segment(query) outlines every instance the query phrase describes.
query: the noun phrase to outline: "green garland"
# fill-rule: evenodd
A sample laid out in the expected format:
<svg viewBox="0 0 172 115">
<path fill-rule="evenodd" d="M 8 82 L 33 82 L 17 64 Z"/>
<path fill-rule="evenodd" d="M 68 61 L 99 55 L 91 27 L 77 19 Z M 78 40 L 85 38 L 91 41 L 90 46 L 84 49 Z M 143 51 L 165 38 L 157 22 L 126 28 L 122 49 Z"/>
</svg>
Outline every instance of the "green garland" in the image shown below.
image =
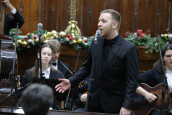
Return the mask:
<svg viewBox="0 0 172 115">
<path fill-rule="evenodd" d="M 137 46 L 141 46 L 148 47 L 150 48 L 146 51 L 146 53 L 153 52 L 159 52 L 158 46 L 157 42 L 156 37 L 151 37 L 150 32 L 150 30 L 148 30 L 144 33 L 142 33 L 142 30 L 138 29 L 137 32 L 131 33 L 133 32 L 126 32 L 126 37 L 125 39 L 131 42 Z M 159 44 L 161 49 L 165 47 L 165 45 L 169 43 L 171 40 L 172 42 L 171 37 L 172 39 L 172 34 L 161 34 L 161 36 L 158 36 Z"/>
<path fill-rule="evenodd" d="M 61 43 L 67 43 L 74 46 L 75 49 L 77 50 L 84 47 L 89 47 L 91 43 L 94 38 L 94 36 L 88 37 L 76 35 L 72 35 L 70 29 L 66 36 L 66 33 L 62 31 L 59 34 L 58 32 L 54 30 L 50 32 L 42 30 L 41 33 L 41 44 L 45 44 L 46 43 L 50 40 L 53 39 L 57 40 Z M 150 34 L 150 30 L 148 30 L 144 33 L 142 33 L 142 30 L 138 29 L 137 32 L 132 33 L 130 32 L 126 32 L 126 36 L 128 37 L 124 38 L 129 41 L 138 46 L 140 46 L 149 47 L 149 48 L 146 52 L 146 53 L 153 52 L 159 52 L 158 47 L 157 41 L 155 37 L 151 37 Z M 39 41 L 37 33 L 37 31 L 32 32 L 34 33 L 28 33 L 28 34 L 23 36 L 21 35 L 18 36 L 17 39 L 17 51 L 19 51 L 23 50 L 37 46 Z M 163 47 L 164 48 L 165 45 L 172 42 L 172 34 L 160 34 L 162 35 L 158 37 L 159 39 L 159 44 L 162 50 Z M 10 32 L 10 36 L 13 38 L 14 44 L 15 46 L 16 30 L 14 29 L 13 28 Z M 23 32 L 19 31 L 19 35 Z"/>
<path fill-rule="evenodd" d="M 73 37 L 69 32 L 67 35 L 68 36 L 61 36 L 57 31 L 53 30 L 54 31 L 49 32 L 46 30 L 42 30 L 41 33 L 41 44 L 45 44 L 46 43 L 50 40 L 53 39 L 57 40 L 61 43 L 67 43 L 74 46 L 75 49 L 77 50 L 81 48 L 90 46 L 91 43 L 94 38 L 94 36 L 88 37 L 81 36 L 77 36 Z M 34 33 L 27 33 L 29 34 L 22 36 L 23 35 L 19 35 L 17 38 L 17 51 L 19 51 L 23 50 L 27 48 L 31 48 L 37 46 L 39 41 L 38 34 L 37 36 L 37 31 L 32 32 Z M 14 46 L 15 44 L 16 33 L 15 30 L 11 30 L 10 35 L 13 38 Z"/>
</svg>

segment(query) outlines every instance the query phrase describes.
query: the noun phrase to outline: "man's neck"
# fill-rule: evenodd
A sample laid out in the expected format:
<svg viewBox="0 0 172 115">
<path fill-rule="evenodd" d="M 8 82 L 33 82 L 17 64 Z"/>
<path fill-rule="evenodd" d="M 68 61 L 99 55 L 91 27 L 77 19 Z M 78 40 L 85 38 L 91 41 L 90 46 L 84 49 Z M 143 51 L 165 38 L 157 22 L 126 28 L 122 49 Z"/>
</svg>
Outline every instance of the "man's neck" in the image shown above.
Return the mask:
<svg viewBox="0 0 172 115">
<path fill-rule="evenodd" d="M 59 61 L 57 60 L 53 61 L 53 60 L 50 62 L 55 63 Z"/>
<path fill-rule="evenodd" d="M 114 39 L 117 35 L 118 37 L 118 31 L 116 30 L 114 31 L 105 39 L 109 40 Z"/>
</svg>

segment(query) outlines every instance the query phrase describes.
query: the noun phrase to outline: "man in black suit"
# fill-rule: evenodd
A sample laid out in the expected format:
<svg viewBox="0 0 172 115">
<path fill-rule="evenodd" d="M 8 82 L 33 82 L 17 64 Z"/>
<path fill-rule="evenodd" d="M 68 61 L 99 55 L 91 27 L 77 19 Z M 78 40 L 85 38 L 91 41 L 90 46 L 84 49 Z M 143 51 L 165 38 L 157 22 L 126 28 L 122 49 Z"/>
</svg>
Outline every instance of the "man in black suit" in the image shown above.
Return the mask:
<svg viewBox="0 0 172 115">
<path fill-rule="evenodd" d="M 24 23 L 24 18 L 22 16 L 10 2 L 9 0 L 2 0 L 1 2 L 5 4 L 10 10 L 13 17 L 12 18 L 9 14 L 5 14 L 4 30 L 4 34 L 7 35 L 9 35 L 9 33 L 12 28 L 16 28 L 17 27 L 17 23 L 20 25 L 18 25 L 20 29 Z"/>
<path fill-rule="evenodd" d="M 71 73 L 69 64 L 63 62 L 59 60 L 61 46 L 60 42 L 57 40 L 50 40 L 46 43 L 50 45 L 53 51 L 51 63 L 52 67 L 56 70 L 60 70 L 63 74 L 65 77 L 66 78 L 68 79 L 70 77 L 70 73 Z"/>
<path fill-rule="evenodd" d="M 90 92 L 91 96 L 88 97 L 87 101 L 88 107 L 88 111 L 93 112 L 113 113 L 123 115 L 131 115 L 131 106 L 133 102 L 136 90 L 137 79 L 138 73 L 138 63 L 139 61 L 138 50 L 136 46 L 121 37 L 118 31 L 119 31 L 121 21 L 121 17 L 119 13 L 112 9 L 106 9 L 101 12 L 98 22 L 98 27 L 102 34 L 97 39 L 93 40 L 88 52 L 88 54 L 82 66 L 73 76 L 68 79 L 58 79 L 62 82 L 55 87 L 58 92 L 63 92 L 72 87 L 78 84 L 78 83 L 89 75 L 92 79 L 91 84 L 91 88 Z"/>
</svg>

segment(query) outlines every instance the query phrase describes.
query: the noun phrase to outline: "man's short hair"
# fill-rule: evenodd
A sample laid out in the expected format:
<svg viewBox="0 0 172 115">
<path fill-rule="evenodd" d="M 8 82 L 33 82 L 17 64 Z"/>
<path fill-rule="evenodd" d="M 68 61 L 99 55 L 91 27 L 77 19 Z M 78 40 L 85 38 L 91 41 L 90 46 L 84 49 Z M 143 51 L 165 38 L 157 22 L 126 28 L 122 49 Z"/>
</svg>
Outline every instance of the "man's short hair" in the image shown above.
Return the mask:
<svg viewBox="0 0 172 115">
<path fill-rule="evenodd" d="M 57 40 L 50 40 L 46 43 L 49 45 L 50 45 L 53 52 L 57 52 L 60 51 L 61 47 L 61 45 L 59 41 Z"/>
<path fill-rule="evenodd" d="M 22 107 L 25 113 L 25 115 L 46 115 L 49 109 L 53 104 L 53 99 L 54 99 L 53 95 L 53 91 L 52 90 L 49 86 L 41 84 L 32 84 L 26 88 L 22 94 L 20 101 Z"/>
<path fill-rule="evenodd" d="M 112 19 L 118 22 L 117 30 L 118 29 L 120 28 L 121 20 L 121 16 L 116 10 L 110 9 L 106 9 L 104 10 L 99 14 L 106 13 L 110 13 L 112 17 Z"/>
</svg>

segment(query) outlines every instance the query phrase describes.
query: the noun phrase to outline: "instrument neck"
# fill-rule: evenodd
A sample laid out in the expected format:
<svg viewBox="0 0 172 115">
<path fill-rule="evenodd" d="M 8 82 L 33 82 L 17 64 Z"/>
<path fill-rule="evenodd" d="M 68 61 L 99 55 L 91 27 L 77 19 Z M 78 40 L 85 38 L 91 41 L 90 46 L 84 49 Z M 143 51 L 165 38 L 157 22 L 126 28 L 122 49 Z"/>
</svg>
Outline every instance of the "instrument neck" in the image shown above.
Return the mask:
<svg viewBox="0 0 172 115">
<path fill-rule="evenodd" d="M 4 34 L 4 29 L 5 15 L 5 9 L 6 7 L 4 3 L 2 3 L 1 6 L 1 12 L 0 16 L 1 14 L 0 19 L 0 34 Z"/>
</svg>

